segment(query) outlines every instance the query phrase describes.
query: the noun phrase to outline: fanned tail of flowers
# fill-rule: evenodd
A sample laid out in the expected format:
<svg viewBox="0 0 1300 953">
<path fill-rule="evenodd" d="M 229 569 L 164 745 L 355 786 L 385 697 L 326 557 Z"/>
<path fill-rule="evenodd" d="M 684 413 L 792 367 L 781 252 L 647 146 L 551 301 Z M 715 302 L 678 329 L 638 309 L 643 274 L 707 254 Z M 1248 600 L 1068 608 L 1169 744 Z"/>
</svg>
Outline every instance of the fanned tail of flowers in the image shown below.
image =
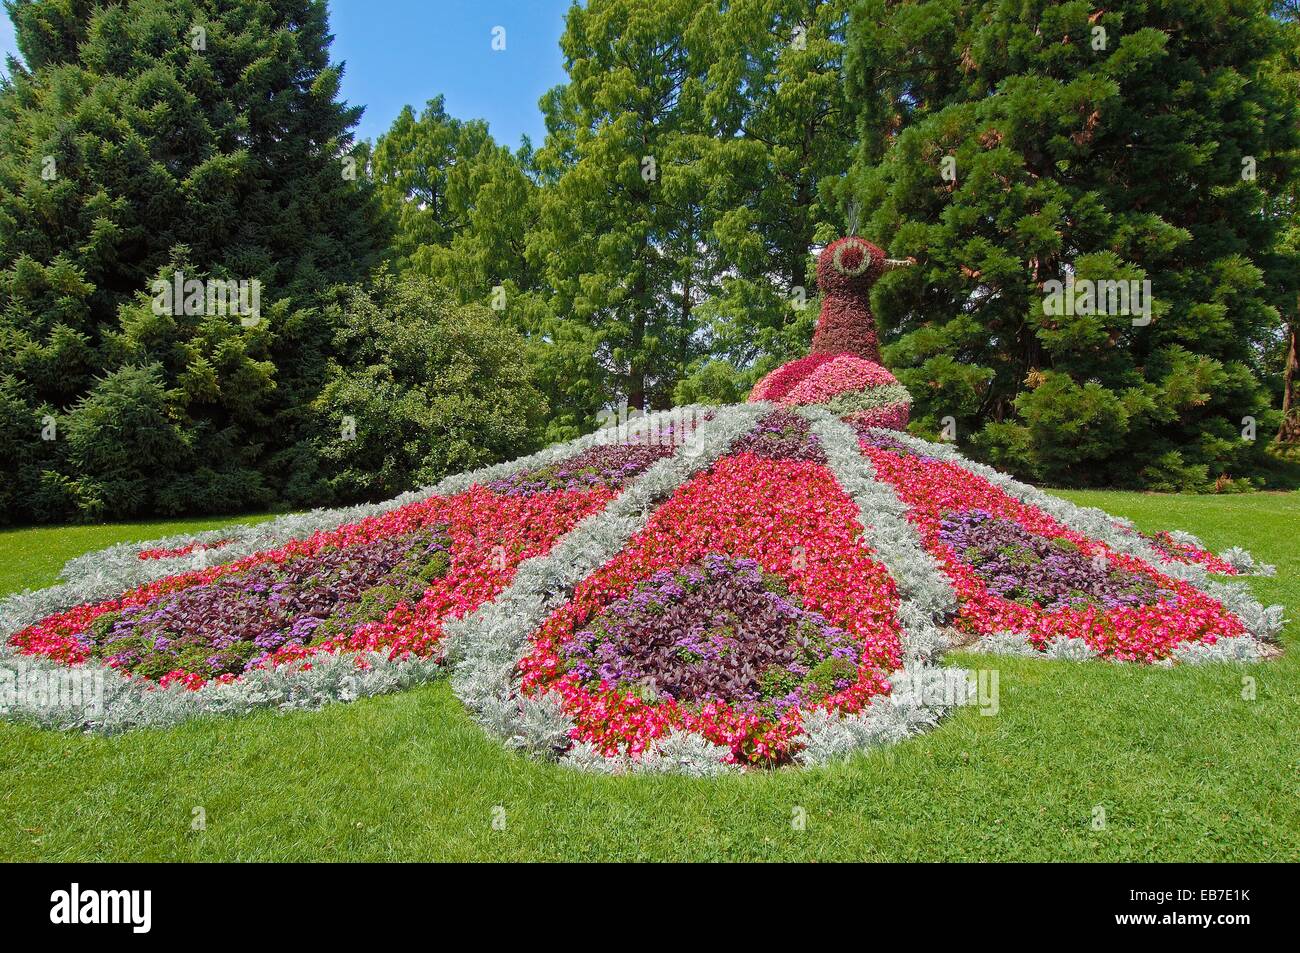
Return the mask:
<svg viewBox="0 0 1300 953">
<path fill-rule="evenodd" d="M 455 694 L 508 746 L 597 771 L 670 771 L 706 775 L 747 767 L 823 761 L 928 729 L 951 707 L 969 701 L 967 672 L 935 665 L 954 638 L 987 650 L 1154 663 L 1254 660 L 1282 627 L 1281 607 L 1262 607 L 1240 582 L 1209 577 L 1270 571 L 1237 548 L 1216 557 L 1188 533 L 1145 533 L 1100 511 L 1076 506 L 902 431 L 910 401 L 888 370 L 857 354 L 827 351 L 789 364 L 760 381 L 749 404 L 652 416 L 373 506 L 307 514 L 107 550 L 69 562 L 61 585 L 0 600 L 0 663 L 109 677 L 107 713 L 76 704 L 5 712 L 55 727 L 115 730 L 272 705 L 289 709 L 401 690 L 451 671 Z"/>
<path fill-rule="evenodd" d="M 628 481 L 677 449 L 671 440 L 654 444 L 618 444 L 587 449 L 571 457 L 449 496 L 434 496 L 222 565 L 162 578 L 112 599 L 56 613 L 11 635 L 7 643 L 20 652 L 74 664 L 95 661 L 134 677 L 196 689 L 210 680 L 228 682 L 251 670 L 306 660 L 320 653 L 386 653 L 390 659 L 435 655 L 445 619 L 461 617 L 501 592 L 521 561 L 543 553 L 583 518 L 603 508 Z M 151 558 L 181 555 L 194 547 L 180 547 Z"/>
<path fill-rule="evenodd" d="M 973 637 L 1000 637 L 1012 632 L 1040 651 L 1061 640 L 1080 640 L 1092 654 L 1116 660 L 1154 662 L 1168 659 L 1190 644 L 1206 646 L 1249 635 L 1244 624 L 1217 599 L 1186 581 L 1166 574 L 1148 562 L 1074 530 L 1042 510 L 1012 496 L 970 468 L 932 455 L 913 439 L 879 431 L 867 431 L 860 445 L 880 476 L 896 489 L 927 550 L 939 561 L 958 595 L 959 605 L 953 626 Z M 1199 561 L 1187 546 L 1178 550 L 1180 561 Z"/>
<path fill-rule="evenodd" d="M 745 452 L 725 458 L 678 490 L 615 558 L 577 585 L 573 597 L 550 616 L 531 638 L 531 651 L 520 664 L 525 693 L 556 693 L 575 725 L 570 737 L 607 755 L 640 755 L 656 740 L 677 731 L 695 732 L 744 763 L 777 763 L 793 756 L 804 709 L 821 708 L 852 712 L 889 689 L 887 675 L 900 663 L 897 593 L 892 579 L 863 541 L 854 506 L 824 465 L 806 460 L 807 446 L 794 446 L 795 459 Z M 794 443 L 790 437 L 761 434 L 744 441 L 749 444 Z"/>
</svg>

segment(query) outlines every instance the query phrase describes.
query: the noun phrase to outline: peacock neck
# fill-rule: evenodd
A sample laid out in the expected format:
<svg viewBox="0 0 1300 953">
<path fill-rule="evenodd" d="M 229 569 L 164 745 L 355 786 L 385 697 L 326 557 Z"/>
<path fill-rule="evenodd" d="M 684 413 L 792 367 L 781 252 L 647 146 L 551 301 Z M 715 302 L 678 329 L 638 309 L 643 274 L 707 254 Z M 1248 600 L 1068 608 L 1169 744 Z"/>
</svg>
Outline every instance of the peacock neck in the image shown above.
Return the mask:
<svg viewBox="0 0 1300 953">
<path fill-rule="evenodd" d="M 867 294 L 835 290 L 827 292 L 823 298 L 810 353 L 849 353 L 876 363 L 881 363 L 875 320 L 871 311 Z"/>
</svg>

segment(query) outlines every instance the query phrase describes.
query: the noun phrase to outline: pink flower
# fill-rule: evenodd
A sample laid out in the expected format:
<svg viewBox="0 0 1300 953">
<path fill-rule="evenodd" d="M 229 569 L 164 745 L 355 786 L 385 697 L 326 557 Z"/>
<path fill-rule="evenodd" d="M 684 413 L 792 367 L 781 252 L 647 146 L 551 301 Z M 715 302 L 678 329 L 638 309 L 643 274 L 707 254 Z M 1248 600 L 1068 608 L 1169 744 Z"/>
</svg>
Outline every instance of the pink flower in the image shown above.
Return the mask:
<svg viewBox="0 0 1300 953">
<path fill-rule="evenodd" d="M 1245 635 L 1244 626 L 1216 600 L 1185 582 L 1169 577 L 1134 557 L 1112 551 L 1105 544 L 1077 534 L 1038 509 L 1010 497 L 988 481 L 955 464 L 878 448 L 862 441 L 862 451 L 869 456 L 879 477 L 893 485 L 909 508 L 908 519 L 916 526 L 927 549 L 936 557 L 955 588 L 960 606 L 954 626 L 981 636 L 1007 631 L 1024 634 L 1040 649 L 1057 636 L 1080 637 L 1105 658 L 1150 662 L 1167 658 L 1178 644 L 1201 641 L 1211 644 L 1219 638 Z M 945 512 L 980 509 L 1015 522 L 1033 534 L 1067 540 L 1088 556 L 1100 556 L 1124 571 L 1148 575 L 1173 595 L 1151 605 L 1105 609 L 1068 607 L 1047 611 L 1038 606 L 1010 601 L 990 592 L 978 573 L 939 539 L 939 526 Z"/>
<path fill-rule="evenodd" d="M 636 583 L 663 569 L 675 569 L 711 553 L 750 558 L 781 578 L 806 606 L 858 638 L 862 651 L 857 683 L 825 700 L 823 706 L 842 711 L 857 711 L 873 696 L 889 690 L 885 675 L 900 663 L 899 629 L 895 614 L 899 601 L 895 584 L 864 542 L 855 506 L 825 466 L 805 461 L 773 460 L 745 453 L 726 458 L 679 489 L 616 557 L 579 584 L 571 600 L 555 611 L 533 636 L 534 651 L 521 662 L 525 691 L 556 691 L 576 723 L 575 740 L 589 741 L 608 754 L 625 747 L 637 756 L 656 738 L 676 728 L 695 729 L 714 742 L 731 748 L 736 761 L 765 764 L 789 759 L 801 726 L 801 712 L 791 708 L 776 722 L 711 701 L 694 711 L 669 699 L 651 703 L 614 688 L 590 692 L 562 668 L 557 649 L 602 608 L 632 591 Z"/>
</svg>

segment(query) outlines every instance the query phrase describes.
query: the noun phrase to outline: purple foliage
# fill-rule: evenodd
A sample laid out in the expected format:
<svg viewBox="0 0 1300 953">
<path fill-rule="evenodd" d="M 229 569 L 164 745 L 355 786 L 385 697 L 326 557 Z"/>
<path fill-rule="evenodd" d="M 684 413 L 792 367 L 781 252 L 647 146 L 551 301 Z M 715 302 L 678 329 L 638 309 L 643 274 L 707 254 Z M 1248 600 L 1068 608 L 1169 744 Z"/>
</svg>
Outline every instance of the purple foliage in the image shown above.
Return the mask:
<svg viewBox="0 0 1300 953">
<path fill-rule="evenodd" d="M 788 408 L 780 408 L 765 415 L 751 431 L 736 441 L 732 449 L 733 454 L 747 452 L 773 459 L 784 459 L 826 463 L 826 458 L 818 437 L 811 432 L 809 421 L 801 415 Z"/>
<path fill-rule="evenodd" d="M 670 437 L 658 443 L 638 443 L 598 445 L 565 460 L 489 483 L 488 488 L 495 492 L 511 496 L 520 496 L 557 490 L 576 491 L 602 486 L 617 490 L 629 479 L 641 473 L 659 460 L 673 455 L 675 448 Z"/>
<path fill-rule="evenodd" d="M 858 433 L 861 442 L 873 447 L 907 456 L 913 456 L 922 459 L 936 459 L 910 447 L 893 435 L 884 433 L 873 427 L 858 426 Z"/>
<path fill-rule="evenodd" d="M 792 705 L 810 705 L 854 683 L 862 651 L 850 634 L 832 625 L 822 615 L 804 609 L 779 580 L 769 575 L 753 560 L 712 555 L 678 570 L 663 570 L 642 583 L 628 596 L 615 602 L 560 648 L 561 659 L 589 688 L 598 689 L 602 683 L 655 698 L 666 697 L 688 705 L 720 700 L 740 709 L 777 717 Z"/>
<path fill-rule="evenodd" d="M 1011 601 L 1037 605 L 1049 610 L 1070 606 L 1081 607 L 1092 605 L 1110 608 L 1151 604 L 1169 595 L 1152 577 L 1116 566 L 1106 559 L 1089 557 L 1066 538 L 1048 538 L 1030 532 L 1013 521 L 998 517 L 984 510 L 974 509 L 963 512 L 949 512 L 942 520 L 938 537 L 978 574 L 992 592 Z"/>
<path fill-rule="evenodd" d="M 155 679 L 178 669 L 208 677 L 244 672 L 284 645 L 304 645 L 350 631 L 363 622 L 380 618 L 400 601 L 416 601 L 448 567 L 450 541 L 443 527 L 431 527 L 410 533 L 255 566 L 248 570 L 156 598 L 145 605 L 102 616 L 87 634 L 94 640 L 93 654 L 124 670 Z"/>
</svg>

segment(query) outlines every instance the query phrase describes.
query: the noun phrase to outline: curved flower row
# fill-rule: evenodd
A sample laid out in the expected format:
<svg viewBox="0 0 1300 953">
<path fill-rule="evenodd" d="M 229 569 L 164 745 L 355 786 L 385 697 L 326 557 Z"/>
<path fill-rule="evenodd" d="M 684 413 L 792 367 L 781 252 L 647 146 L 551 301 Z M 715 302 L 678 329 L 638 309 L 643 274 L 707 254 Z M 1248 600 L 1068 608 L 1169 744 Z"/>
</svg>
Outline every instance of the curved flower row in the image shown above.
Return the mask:
<svg viewBox="0 0 1300 953">
<path fill-rule="evenodd" d="M 1239 569 L 1219 556 L 1193 543 L 1178 539 L 1174 534 L 1166 531 L 1147 533 L 1133 529 L 1125 528 L 1142 540 L 1168 561 L 1190 565 L 1198 565 L 1203 567 L 1209 572 L 1222 575 L 1239 575 Z"/>
<path fill-rule="evenodd" d="M 613 490 L 620 489 L 627 480 L 639 474 L 656 461 L 672 455 L 675 449 L 670 438 L 656 444 L 623 444 L 594 446 L 568 459 L 495 481 L 487 485 L 494 491 L 510 495 L 524 495 L 560 489 L 574 491 L 600 486 Z"/>
<path fill-rule="evenodd" d="M 835 360 L 839 355 L 831 353 L 816 353 L 784 364 L 766 375 L 755 384 L 749 397 L 749 402 L 767 401 L 778 403 L 784 402 L 790 391 L 806 377 Z"/>
<path fill-rule="evenodd" d="M 642 753 L 656 739 L 678 729 L 697 732 L 713 743 L 729 747 L 736 762 L 777 763 L 792 755 L 801 727 L 801 710 L 797 705 L 766 712 L 737 698 L 714 697 L 690 703 L 660 692 L 656 698 L 608 679 L 592 681 L 591 670 L 572 665 L 581 631 L 617 603 L 634 595 L 639 584 L 656 584 L 692 563 L 724 555 L 771 574 L 798 604 L 798 612 L 813 613 L 852 638 L 858 654 L 856 680 L 818 699 L 817 706 L 847 712 L 860 710 L 872 697 L 890 690 L 885 676 L 899 664 L 898 596 L 893 580 L 864 543 L 856 509 L 825 465 L 801 460 L 777 460 L 744 453 L 726 457 L 679 489 L 617 556 L 579 584 L 570 600 L 549 616 L 532 638 L 532 650 L 520 663 L 525 693 L 556 692 L 574 723 L 573 741 L 590 743 L 607 755 Z"/>
<path fill-rule="evenodd" d="M 878 440 L 864 439 L 860 445 L 881 478 L 892 484 L 909 508 L 908 518 L 916 526 L 927 549 L 939 560 L 958 594 L 959 610 L 953 624 L 960 630 L 984 636 L 1016 631 L 1041 650 L 1055 637 L 1081 638 L 1098 654 L 1120 660 L 1155 661 L 1168 658 L 1179 645 L 1196 642 L 1212 645 L 1218 639 L 1246 635 L 1243 625 L 1217 601 L 1184 581 L 1168 577 L 1136 557 L 1112 551 L 1106 544 L 1080 535 L 1036 508 L 1016 500 L 985 479 L 956 464 L 881 447 Z M 971 511 L 979 511 L 982 518 L 972 521 L 993 528 L 1005 520 L 1078 559 L 1094 564 L 1104 581 L 1097 598 L 1046 598 L 1051 608 L 1044 608 L 1043 599 L 1010 599 L 998 593 L 1016 591 L 1017 579 L 994 580 L 979 562 L 990 555 L 956 548 L 959 524 L 971 524 Z M 1077 580 L 1073 595 L 1086 595 L 1099 580 Z M 1118 598 L 1119 593 L 1160 593 L 1149 601 Z M 1005 555 L 1014 559 L 1022 553 L 1008 546 Z"/>
<path fill-rule="evenodd" d="M 502 591 L 521 561 L 544 552 L 579 520 L 605 506 L 614 494 L 606 488 L 506 496 L 477 487 L 455 496 L 431 498 L 216 567 L 166 577 L 114 599 L 57 613 L 12 635 L 9 643 L 25 654 L 43 655 L 71 665 L 86 661 L 96 653 L 98 639 L 113 639 L 113 629 L 94 633 L 96 620 L 125 613 L 133 620 L 169 619 L 173 628 L 151 630 L 159 640 L 170 641 L 202 636 L 215 652 L 228 651 L 234 642 L 262 629 L 247 627 L 247 612 L 218 613 L 223 586 L 260 599 L 243 599 L 236 605 L 251 606 L 273 600 L 264 568 L 286 572 L 330 554 L 341 554 L 352 571 L 320 582 L 346 588 L 346 601 L 361 601 L 356 579 L 385 542 L 437 526 L 449 541 L 449 563 L 418 598 L 403 598 L 379 617 L 320 640 L 284 639 L 275 650 L 256 658 L 255 665 L 275 665 L 321 652 L 386 650 L 390 658 L 433 654 L 444 620 L 464 615 Z M 178 668 L 161 674 L 161 684 L 179 681 L 194 689 L 203 684 L 212 673 Z M 280 620 L 291 630 L 314 628 L 301 625 L 310 613 Z M 109 656 L 109 666 L 131 669 L 127 657 Z M 219 679 L 230 680 L 235 673 L 226 671 Z"/>
<path fill-rule="evenodd" d="M 205 543 L 196 541 L 177 547 L 172 548 L 160 547 L 143 549 L 139 551 L 138 558 L 142 561 L 148 561 L 174 558 L 191 554 L 197 550 L 211 550 L 219 548 L 227 544 L 229 540 L 222 539 L 209 543 Z"/>
<path fill-rule="evenodd" d="M 750 395 L 750 402 L 765 400 L 791 406 L 821 404 L 832 414 L 859 425 L 900 429 L 906 426 L 910 415 L 911 399 L 907 391 L 886 368 L 880 365 L 852 354 L 817 353 L 782 366 L 759 381 Z"/>
<path fill-rule="evenodd" d="M 910 418 L 910 403 L 898 402 L 890 402 L 881 406 L 846 412 L 841 415 L 845 421 L 861 426 L 901 430 L 905 429 Z"/>
<path fill-rule="evenodd" d="M 845 353 L 820 366 L 801 381 L 785 395 L 781 402 L 799 404 L 824 403 L 839 395 L 882 388 L 899 388 L 897 380 L 889 371 L 879 364 Z M 902 398 L 907 396 L 903 391 Z"/>
</svg>

